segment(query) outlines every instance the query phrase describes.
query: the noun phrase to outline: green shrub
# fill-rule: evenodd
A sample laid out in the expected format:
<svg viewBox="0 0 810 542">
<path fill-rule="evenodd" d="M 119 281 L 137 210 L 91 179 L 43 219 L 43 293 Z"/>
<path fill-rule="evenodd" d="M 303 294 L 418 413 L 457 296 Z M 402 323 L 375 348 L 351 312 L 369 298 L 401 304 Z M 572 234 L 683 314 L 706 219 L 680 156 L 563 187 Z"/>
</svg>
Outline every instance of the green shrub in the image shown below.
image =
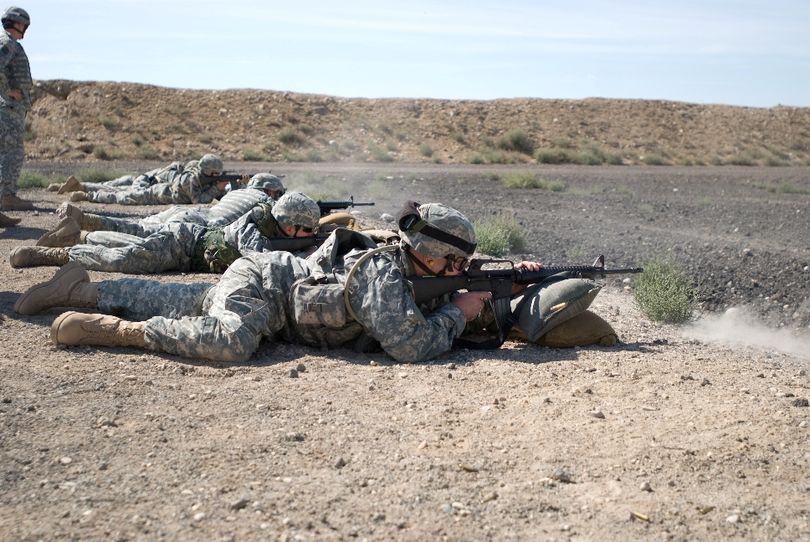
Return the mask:
<svg viewBox="0 0 810 542">
<path fill-rule="evenodd" d="M 644 271 L 634 279 L 634 298 L 641 311 L 651 320 L 669 323 L 682 323 L 691 319 L 694 311 L 694 304 L 695 292 L 684 270 L 673 259 L 657 257 L 652 259 L 644 264 Z"/>
<path fill-rule="evenodd" d="M 394 157 L 389 154 L 388 150 L 377 145 L 373 145 L 368 148 L 368 150 L 371 156 L 375 161 L 382 162 L 390 162 L 394 161 Z"/>
<path fill-rule="evenodd" d="M 654 153 L 650 153 L 640 158 L 642 159 L 640 161 L 646 165 L 660 166 L 671 165 L 665 158 L 660 155 Z"/>
<path fill-rule="evenodd" d="M 508 131 L 499 138 L 496 143 L 497 148 L 507 151 L 512 151 L 517 152 L 531 156 L 534 151 L 534 144 L 527 133 L 522 129 L 513 129 Z"/>
<path fill-rule="evenodd" d="M 555 164 L 574 163 L 574 158 L 569 150 L 558 148 L 538 148 L 534 156 L 538 163 Z"/>
<path fill-rule="evenodd" d="M 434 151 L 430 145 L 426 143 L 423 143 L 419 146 L 419 150 L 422 155 L 429 158 L 433 156 L 434 152 Z"/>
<path fill-rule="evenodd" d="M 305 135 L 295 128 L 289 126 L 280 130 L 278 135 L 279 141 L 288 146 L 300 146 L 304 144 L 306 140 Z"/>
<path fill-rule="evenodd" d="M 566 186 L 564 182 L 556 180 L 549 180 L 544 178 L 538 177 L 534 174 L 526 172 L 527 173 L 513 173 L 505 175 L 501 181 L 504 186 L 508 188 L 518 188 L 541 189 L 556 192 L 564 191 Z"/>
<path fill-rule="evenodd" d="M 20 174 L 17 185 L 21 189 L 40 188 L 44 188 L 53 182 L 59 182 L 59 180 L 53 176 L 48 176 L 35 172 L 29 170 L 23 169 Z"/>
<path fill-rule="evenodd" d="M 243 151 L 243 161 L 264 161 L 264 156 L 260 152 L 250 149 L 246 149 L 248 150 Z"/>
<path fill-rule="evenodd" d="M 519 252 L 525 248 L 525 238 L 521 228 L 511 216 L 497 215 L 475 224 L 475 229 L 477 245 L 477 250 L 483 253 L 495 256 L 502 256 L 510 252 Z"/>
<path fill-rule="evenodd" d="M 149 145 L 145 145 L 140 148 L 140 155 L 142 159 L 149 160 L 156 160 L 161 157 L 159 152 L 155 149 Z"/>
<path fill-rule="evenodd" d="M 116 119 L 106 116 L 102 116 L 104 117 L 100 117 L 99 121 L 104 128 L 111 132 L 117 131 L 119 127 L 119 123 Z"/>
</svg>

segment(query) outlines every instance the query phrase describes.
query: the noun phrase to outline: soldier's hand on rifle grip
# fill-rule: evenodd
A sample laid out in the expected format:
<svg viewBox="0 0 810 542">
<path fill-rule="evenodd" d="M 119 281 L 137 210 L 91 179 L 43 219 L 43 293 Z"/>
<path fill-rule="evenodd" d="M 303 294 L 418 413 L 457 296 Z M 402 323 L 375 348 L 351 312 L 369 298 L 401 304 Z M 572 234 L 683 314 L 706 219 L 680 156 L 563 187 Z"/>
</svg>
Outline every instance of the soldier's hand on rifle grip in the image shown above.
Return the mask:
<svg viewBox="0 0 810 542">
<path fill-rule="evenodd" d="M 538 271 L 543 268 L 543 264 L 540 262 L 525 261 L 521 261 L 515 265 L 515 269 L 525 269 L 529 271 Z M 522 293 L 529 285 L 517 284 L 513 284 L 512 289 L 512 296 L 518 295 Z"/>
<path fill-rule="evenodd" d="M 483 308 L 485 301 L 491 299 L 492 295 L 491 292 L 474 291 L 458 294 L 454 296 L 451 302 L 459 308 L 464 314 L 466 321 L 472 321 L 480 314 Z"/>
</svg>

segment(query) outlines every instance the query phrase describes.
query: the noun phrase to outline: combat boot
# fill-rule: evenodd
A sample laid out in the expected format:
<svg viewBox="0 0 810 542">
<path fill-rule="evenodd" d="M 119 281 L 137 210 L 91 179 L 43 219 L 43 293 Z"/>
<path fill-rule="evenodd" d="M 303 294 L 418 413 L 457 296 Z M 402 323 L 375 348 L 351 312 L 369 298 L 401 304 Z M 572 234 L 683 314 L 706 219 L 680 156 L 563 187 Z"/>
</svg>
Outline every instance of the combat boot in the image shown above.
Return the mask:
<svg viewBox="0 0 810 542">
<path fill-rule="evenodd" d="M 4 194 L 0 203 L 2 210 L 33 210 L 34 206 L 32 202 L 20 198 L 15 194 Z"/>
<path fill-rule="evenodd" d="M 19 223 L 21 219 L 8 216 L 0 212 L 0 226 L 5 228 L 14 226 Z"/>
<path fill-rule="evenodd" d="M 145 338 L 145 322 L 129 322 L 113 316 L 101 314 L 90 314 L 71 311 L 63 314 L 56 318 L 51 327 L 51 339 L 54 344 L 75 345 L 123 346 L 146 347 Z"/>
<path fill-rule="evenodd" d="M 68 202 L 64 202 L 56 208 L 55 213 L 59 218 L 65 218 L 69 217 L 73 219 L 77 224 L 82 225 L 82 221 L 84 214 L 82 210 L 78 207 Z"/>
<path fill-rule="evenodd" d="M 14 309 L 17 313 L 27 315 L 37 314 L 49 308 L 56 307 L 96 308 L 98 296 L 98 284 L 90 282 L 89 276 L 82 266 L 76 262 L 70 262 L 59 269 L 51 280 L 32 286 L 15 301 Z"/>
<path fill-rule="evenodd" d="M 39 238 L 36 244 L 37 246 L 52 247 L 67 247 L 72 246 L 80 242 L 81 233 L 81 229 L 78 223 L 70 217 L 63 219 L 52 229 Z"/>
<path fill-rule="evenodd" d="M 88 195 L 86 192 L 82 191 L 76 191 L 71 193 L 69 199 L 71 202 L 86 201 L 88 200 Z"/>
<path fill-rule="evenodd" d="M 61 186 L 57 191 L 58 194 L 62 194 L 79 191 L 84 191 L 84 187 L 75 176 L 71 175 L 67 179 L 65 183 L 61 185 Z"/>
<path fill-rule="evenodd" d="M 12 250 L 10 254 L 10 265 L 15 268 L 24 267 L 49 266 L 60 266 L 68 263 L 69 259 L 68 249 L 61 247 L 52 248 L 48 247 L 30 246 L 21 246 Z"/>
</svg>

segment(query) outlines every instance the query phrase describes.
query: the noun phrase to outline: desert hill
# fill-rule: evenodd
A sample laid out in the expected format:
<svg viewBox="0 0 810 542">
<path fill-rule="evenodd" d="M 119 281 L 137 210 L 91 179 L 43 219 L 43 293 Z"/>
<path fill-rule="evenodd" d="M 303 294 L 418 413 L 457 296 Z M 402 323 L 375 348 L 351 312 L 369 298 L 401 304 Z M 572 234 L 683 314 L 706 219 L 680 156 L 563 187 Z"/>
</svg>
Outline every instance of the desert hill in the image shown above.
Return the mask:
<svg viewBox="0 0 810 542">
<path fill-rule="evenodd" d="M 423 99 L 363 99 L 244 89 L 223 91 L 178 89 L 130 83 L 37 80 L 32 112 L 28 119 L 26 150 L 28 159 L 85 161 L 121 159 L 184 160 L 213 150 L 228 160 L 479 163 L 555 162 L 672 165 L 810 165 L 810 108 L 783 107 L 759 108 L 660 101 L 608 99 L 565 100 L 524 98 L 483 101 Z"/>
</svg>

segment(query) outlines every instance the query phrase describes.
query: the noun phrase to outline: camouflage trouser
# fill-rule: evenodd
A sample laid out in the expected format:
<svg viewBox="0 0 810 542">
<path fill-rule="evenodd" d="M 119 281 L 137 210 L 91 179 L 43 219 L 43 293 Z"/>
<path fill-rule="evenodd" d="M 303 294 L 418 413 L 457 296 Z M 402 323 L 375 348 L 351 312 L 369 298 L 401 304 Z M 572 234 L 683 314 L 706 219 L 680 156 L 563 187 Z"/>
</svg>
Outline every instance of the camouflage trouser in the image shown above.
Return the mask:
<svg viewBox="0 0 810 542">
<path fill-rule="evenodd" d="M 229 267 L 216 285 L 205 292 L 199 284 L 160 284 L 149 281 L 130 279 L 102 282 L 99 287 L 98 305 L 101 310 L 121 315 L 126 318 L 141 320 L 151 316 L 146 322 L 145 339 L 148 348 L 185 357 L 233 362 L 247 360 L 256 351 L 262 338 L 273 336 L 287 326 L 286 294 L 295 278 L 304 274 L 301 264 L 288 253 L 276 252 L 242 257 Z"/>
<path fill-rule="evenodd" d="M 203 228 L 189 224 L 170 224 L 162 227 L 161 230 L 146 237 L 140 237 L 117 232 L 103 231 L 92 232 L 87 235 L 86 242 L 69 248 L 69 260 L 79 262 L 85 269 L 101 271 L 143 274 L 156 273 L 174 270 L 185 271 L 189 270 L 192 257 Z"/>
<path fill-rule="evenodd" d="M 114 192 L 130 189 L 144 189 L 150 186 L 149 182 L 142 175 L 136 176 L 130 175 L 127 175 L 108 181 L 96 183 L 92 182 L 81 182 L 85 192 L 92 192 L 108 190 Z"/>
<path fill-rule="evenodd" d="M 158 205 L 172 203 L 176 203 L 181 204 L 190 203 L 177 189 L 173 183 L 159 183 L 145 188 L 135 187 L 112 191 L 108 190 L 101 190 L 88 193 L 88 200 L 93 202 L 102 203 L 115 203 L 125 205 Z"/>
<path fill-rule="evenodd" d="M 119 232 L 140 237 L 145 237 L 163 230 L 166 225 L 174 223 L 195 224 L 201 226 L 206 226 L 207 218 L 207 210 L 174 206 L 159 213 L 147 217 L 136 222 L 130 219 L 97 215 L 95 230 L 102 231 Z"/>
<path fill-rule="evenodd" d="M 0 196 L 8 194 L 16 194 L 18 181 L 24 159 L 24 151 L 25 113 L 23 109 L 11 108 L 0 106 Z"/>
</svg>

